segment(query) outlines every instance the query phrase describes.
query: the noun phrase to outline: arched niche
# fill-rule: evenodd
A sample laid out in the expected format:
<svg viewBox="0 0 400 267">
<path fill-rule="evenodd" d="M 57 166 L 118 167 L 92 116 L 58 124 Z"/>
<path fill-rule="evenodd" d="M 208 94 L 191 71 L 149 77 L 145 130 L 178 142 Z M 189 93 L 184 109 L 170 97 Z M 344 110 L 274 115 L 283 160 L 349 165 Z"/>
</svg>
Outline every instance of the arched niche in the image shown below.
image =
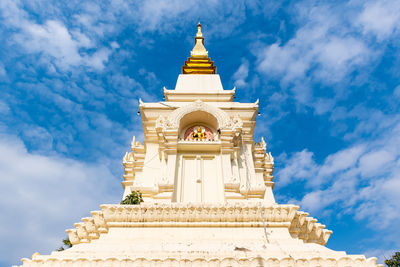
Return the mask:
<svg viewBox="0 0 400 267">
<path fill-rule="evenodd" d="M 182 130 L 182 126 L 183 127 L 195 117 L 197 117 L 204 122 L 217 129 L 225 127 L 229 122 L 230 119 L 227 113 L 220 109 L 214 106 L 205 103 L 199 100 L 196 101 L 175 110 L 169 115 L 167 119 L 170 128 L 174 128 L 178 130 Z M 204 118 L 199 118 L 202 117 L 197 114 L 202 114 L 207 116 Z M 184 117 L 188 117 L 185 120 Z M 210 122 L 206 119 L 210 119 Z"/>
<path fill-rule="evenodd" d="M 219 127 L 217 119 L 211 114 L 207 112 L 198 110 L 200 111 L 195 111 L 187 114 L 182 117 L 179 124 L 179 131 L 178 129 L 180 139 L 184 139 L 185 132 L 190 128 L 197 125 L 207 127 L 213 132 L 214 136 L 217 136 L 217 132 L 216 132 Z"/>
</svg>

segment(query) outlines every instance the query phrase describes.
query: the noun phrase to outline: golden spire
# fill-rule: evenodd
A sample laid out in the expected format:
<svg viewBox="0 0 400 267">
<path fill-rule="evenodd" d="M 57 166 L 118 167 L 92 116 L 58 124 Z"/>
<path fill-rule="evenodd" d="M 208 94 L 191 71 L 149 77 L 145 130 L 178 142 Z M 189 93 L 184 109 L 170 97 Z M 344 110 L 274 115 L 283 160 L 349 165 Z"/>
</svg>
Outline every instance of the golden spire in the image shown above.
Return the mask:
<svg viewBox="0 0 400 267">
<path fill-rule="evenodd" d="M 201 26 L 200 22 L 198 22 L 197 27 L 198 30 L 196 35 L 195 38 L 195 45 L 192 51 L 191 52 L 191 56 L 194 57 L 208 57 L 208 53 L 205 48 L 204 45 L 204 39 L 201 30 Z"/>
<path fill-rule="evenodd" d="M 192 51 L 191 50 L 191 55 L 185 63 L 185 64 L 182 68 L 182 74 L 216 74 L 216 66 L 214 66 L 214 62 L 208 58 L 208 52 L 204 46 L 204 39 L 201 30 L 201 26 L 200 21 L 197 25 L 197 33 L 195 37 L 195 45 Z"/>
</svg>

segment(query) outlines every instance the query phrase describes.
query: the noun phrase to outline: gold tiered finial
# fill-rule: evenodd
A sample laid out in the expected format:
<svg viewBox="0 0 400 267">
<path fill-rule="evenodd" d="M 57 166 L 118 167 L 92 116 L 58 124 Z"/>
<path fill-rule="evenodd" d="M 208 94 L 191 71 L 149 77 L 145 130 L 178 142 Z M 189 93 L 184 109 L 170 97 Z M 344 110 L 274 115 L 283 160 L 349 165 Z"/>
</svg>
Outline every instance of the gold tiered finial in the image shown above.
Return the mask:
<svg viewBox="0 0 400 267">
<path fill-rule="evenodd" d="M 195 37 L 195 45 L 192 51 L 191 52 L 191 57 L 208 57 L 208 53 L 205 48 L 204 45 L 204 39 L 201 30 L 201 26 L 200 21 L 197 25 L 197 29 L 198 29 L 197 33 Z"/>
<path fill-rule="evenodd" d="M 204 46 L 204 39 L 201 30 L 201 26 L 200 21 L 197 25 L 197 33 L 195 37 L 195 45 L 192 51 L 191 50 L 191 55 L 185 63 L 185 64 L 182 68 L 182 74 L 216 74 L 216 66 L 214 66 L 214 62 L 210 60 L 208 56 L 208 52 Z"/>
<path fill-rule="evenodd" d="M 198 22 L 197 27 L 198 31 L 197 32 L 196 37 L 200 37 L 203 38 L 201 30 L 201 24 L 202 23 Z"/>
</svg>

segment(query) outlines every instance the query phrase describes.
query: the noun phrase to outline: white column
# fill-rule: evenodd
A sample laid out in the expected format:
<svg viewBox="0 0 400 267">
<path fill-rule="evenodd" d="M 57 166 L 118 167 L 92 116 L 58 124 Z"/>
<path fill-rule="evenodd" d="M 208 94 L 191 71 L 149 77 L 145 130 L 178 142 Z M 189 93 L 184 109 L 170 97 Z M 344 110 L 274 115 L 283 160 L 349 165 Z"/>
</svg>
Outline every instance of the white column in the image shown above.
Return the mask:
<svg viewBox="0 0 400 267">
<path fill-rule="evenodd" d="M 222 154 L 222 170 L 224 183 L 232 183 L 233 178 L 231 161 L 230 158 L 230 154 Z"/>
<path fill-rule="evenodd" d="M 248 185 L 250 189 L 252 187 L 250 186 L 257 184 L 255 172 L 254 167 L 254 163 L 251 151 L 252 145 L 253 144 L 244 144 L 243 147 L 243 148 L 245 156 L 246 171 L 247 169 L 250 184 Z"/>
<path fill-rule="evenodd" d="M 171 184 L 174 185 L 174 191 L 172 199 L 173 202 L 176 202 L 180 192 L 180 187 L 179 189 L 178 183 L 175 183 L 176 171 L 176 162 L 177 154 L 173 153 L 174 154 L 168 154 L 167 159 L 167 184 Z M 179 190 L 179 194 L 178 192 Z"/>
<path fill-rule="evenodd" d="M 196 161 L 195 166 L 196 164 L 196 170 L 192 170 L 196 172 L 195 177 L 195 183 L 196 193 L 195 191 L 196 196 L 195 198 L 197 202 L 201 202 L 203 197 L 202 196 L 203 179 L 204 173 L 204 165 L 203 163 L 200 155 L 197 155 L 195 161 Z"/>
<path fill-rule="evenodd" d="M 234 153 L 234 158 L 232 164 L 232 174 L 235 180 L 237 180 L 234 182 L 240 183 L 240 178 L 238 162 L 238 154 L 237 156 L 238 152 L 236 150 Z"/>
</svg>

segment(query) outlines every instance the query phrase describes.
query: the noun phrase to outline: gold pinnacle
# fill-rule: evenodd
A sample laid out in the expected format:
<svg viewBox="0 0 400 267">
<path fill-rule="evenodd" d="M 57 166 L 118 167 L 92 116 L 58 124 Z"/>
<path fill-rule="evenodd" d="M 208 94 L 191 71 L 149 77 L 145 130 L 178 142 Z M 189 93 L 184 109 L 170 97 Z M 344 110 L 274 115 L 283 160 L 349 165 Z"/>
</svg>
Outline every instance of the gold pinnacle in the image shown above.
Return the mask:
<svg viewBox="0 0 400 267">
<path fill-rule="evenodd" d="M 192 51 L 191 50 L 191 55 L 185 63 L 185 64 L 182 68 L 182 74 L 216 74 L 216 66 L 214 66 L 214 62 L 208 58 L 208 53 L 204 45 L 204 39 L 202 34 L 200 21 L 197 26 L 197 32 L 195 36 L 195 45 Z"/>
<path fill-rule="evenodd" d="M 200 21 L 197 25 L 197 33 L 195 37 L 195 45 L 192 51 L 191 52 L 191 56 L 194 57 L 208 57 L 208 53 L 204 46 L 204 39 L 201 30 L 201 26 Z"/>
</svg>

